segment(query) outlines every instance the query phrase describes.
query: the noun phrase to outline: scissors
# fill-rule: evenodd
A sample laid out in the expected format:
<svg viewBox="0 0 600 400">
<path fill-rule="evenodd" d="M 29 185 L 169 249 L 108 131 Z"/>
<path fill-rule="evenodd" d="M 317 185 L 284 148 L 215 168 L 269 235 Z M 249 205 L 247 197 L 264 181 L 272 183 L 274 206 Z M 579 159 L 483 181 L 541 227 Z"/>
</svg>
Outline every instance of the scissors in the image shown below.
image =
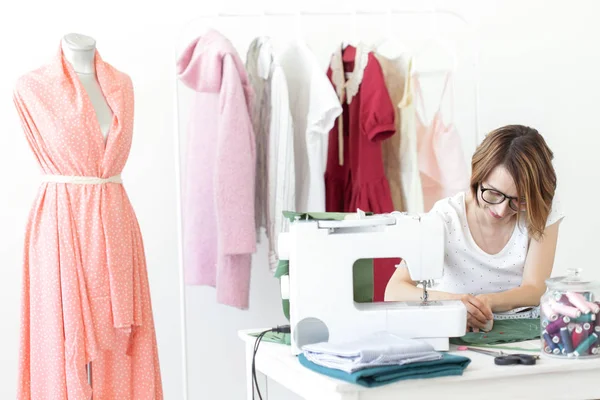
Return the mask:
<svg viewBox="0 0 600 400">
<path fill-rule="evenodd" d="M 540 358 L 538 355 L 520 354 L 511 354 L 500 351 L 499 352 L 479 349 L 473 348 L 472 347 L 460 346 L 463 347 L 459 350 L 469 350 L 494 357 L 494 363 L 501 366 L 521 364 L 522 365 L 535 365 L 537 360 Z"/>
</svg>

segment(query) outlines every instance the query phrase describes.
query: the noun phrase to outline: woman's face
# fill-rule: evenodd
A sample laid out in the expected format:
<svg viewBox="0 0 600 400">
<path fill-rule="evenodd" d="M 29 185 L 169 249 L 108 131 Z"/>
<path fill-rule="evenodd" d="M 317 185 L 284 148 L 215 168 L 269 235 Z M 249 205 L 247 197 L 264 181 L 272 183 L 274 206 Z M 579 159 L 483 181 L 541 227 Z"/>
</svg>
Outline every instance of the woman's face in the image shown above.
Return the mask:
<svg viewBox="0 0 600 400">
<path fill-rule="evenodd" d="M 494 223 L 508 220 L 518 212 L 514 209 L 519 209 L 522 205 L 518 200 L 518 193 L 513 179 L 504 166 L 499 166 L 492 170 L 488 177 L 481 182 L 478 192 L 479 203 L 489 221 Z"/>
</svg>

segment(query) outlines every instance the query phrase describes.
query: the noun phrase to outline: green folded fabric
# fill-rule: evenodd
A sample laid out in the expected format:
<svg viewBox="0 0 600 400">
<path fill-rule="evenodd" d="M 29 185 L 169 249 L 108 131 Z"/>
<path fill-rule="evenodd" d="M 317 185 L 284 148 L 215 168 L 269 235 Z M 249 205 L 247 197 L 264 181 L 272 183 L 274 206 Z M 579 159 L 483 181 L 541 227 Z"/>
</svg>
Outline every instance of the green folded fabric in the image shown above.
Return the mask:
<svg viewBox="0 0 600 400">
<path fill-rule="evenodd" d="M 462 375 L 464 371 L 471 361 L 470 358 L 444 353 L 441 359 L 432 361 L 420 362 L 403 365 L 399 365 L 368 368 L 363 369 L 350 374 L 340 370 L 324 367 L 309 361 L 302 353 L 298 357 L 300 363 L 311 370 L 328 376 L 366 387 L 375 387 L 403 380 L 433 378 L 437 377 Z"/>
<path fill-rule="evenodd" d="M 538 317 L 534 319 L 523 319 L 501 320 L 495 320 L 491 332 L 470 332 L 459 338 L 450 338 L 450 343 L 458 345 L 487 345 L 518 342 L 540 338 L 540 321 Z"/>
<path fill-rule="evenodd" d="M 291 335 L 288 333 L 269 332 L 264 334 L 261 341 L 276 343 L 286 345 L 291 345 Z M 256 332 L 258 333 L 253 333 L 249 334 L 250 336 L 257 337 L 259 336 L 260 332 Z"/>
<path fill-rule="evenodd" d="M 265 334 L 262 339 L 263 342 L 268 342 L 286 345 L 290 346 L 291 344 L 291 334 L 289 333 L 280 333 L 270 332 L 266 334 Z M 258 333 L 253 333 L 249 335 L 251 336 L 256 337 L 260 334 Z"/>
<path fill-rule="evenodd" d="M 343 220 L 348 216 L 351 215 L 356 215 L 356 213 L 330 212 L 302 212 L 286 211 L 282 211 L 283 215 L 292 222 L 297 219 L 318 220 L 338 220 L 336 221 Z M 366 216 L 375 215 L 371 212 L 365 212 Z"/>
<path fill-rule="evenodd" d="M 274 273 L 274 277 L 276 278 L 280 278 L 280 277 L 285 275 L 289 275 L 289 260 L 279 260 L 276 269 Z"/>
</svg>

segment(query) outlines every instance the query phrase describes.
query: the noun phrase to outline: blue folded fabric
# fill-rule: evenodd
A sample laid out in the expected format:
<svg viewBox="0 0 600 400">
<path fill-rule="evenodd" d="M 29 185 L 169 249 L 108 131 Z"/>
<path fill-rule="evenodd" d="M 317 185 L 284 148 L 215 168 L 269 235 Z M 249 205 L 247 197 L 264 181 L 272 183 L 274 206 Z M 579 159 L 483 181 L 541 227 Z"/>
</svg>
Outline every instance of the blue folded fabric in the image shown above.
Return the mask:
<svg viewBox="0 0 600 400">
<path fill-rule="evenodd" d="M 398 365 L 368 368 L 357 371 L 353 373 L 347 373 L 343 371 L 335 369 L 323 367 L 310 361 L 302 353 L 298 356 L 300 363 L 304 366 L 313 371 L 335 378 L 366 387 L 376 387 L 402 380 L 413 379 L 421 379 L 448 376 L 457 376 L 462 375 L 466 367 L 470 364 L 471 360 L 467 357 L 444 353 L 442 358 L 438 360 L 413 363 L 404 365 Z"/>
</svg>

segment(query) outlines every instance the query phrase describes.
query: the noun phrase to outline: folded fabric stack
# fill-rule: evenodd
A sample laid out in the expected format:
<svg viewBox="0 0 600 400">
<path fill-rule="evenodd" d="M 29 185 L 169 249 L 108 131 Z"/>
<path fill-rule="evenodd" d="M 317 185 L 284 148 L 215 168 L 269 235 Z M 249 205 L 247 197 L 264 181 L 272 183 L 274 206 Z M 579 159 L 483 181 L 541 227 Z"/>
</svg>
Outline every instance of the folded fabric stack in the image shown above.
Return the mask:
<svg viewBox="0 0 600 400">
<path fill-rule="evenodd" d="M 386 332 L 380 332 L 355 341 L 343 343 L 331 343 L 327 342 L 307 345 L 302 348 L 303 353 L 299 355 L 299 360 L 302 365 L 316 372 L 329 376 L 368 387 L 378 386 L 405 379 L 426 378 L 454 375 L 461 375 L 470 362 L 469 358 L 436 352 L 431 345 L 421 341 L 412 339 L 405 339 Z"/>
<path fill-rule="evenodd" d="M 369 367 L 410 364 L 414 362 L 438 360 L 442 357 L 441 353 L 436 352 L 431 345 L 421 341 L 401 338 L 395 335 L 385 332 L 376 333 L 355 341 L 343 343 L 332 343 L 326 342 L 303 346 L 303 353 L 308 360 L 314 363 L 325 367 L 337 369 L 350 373 Z"/>
</svg>

